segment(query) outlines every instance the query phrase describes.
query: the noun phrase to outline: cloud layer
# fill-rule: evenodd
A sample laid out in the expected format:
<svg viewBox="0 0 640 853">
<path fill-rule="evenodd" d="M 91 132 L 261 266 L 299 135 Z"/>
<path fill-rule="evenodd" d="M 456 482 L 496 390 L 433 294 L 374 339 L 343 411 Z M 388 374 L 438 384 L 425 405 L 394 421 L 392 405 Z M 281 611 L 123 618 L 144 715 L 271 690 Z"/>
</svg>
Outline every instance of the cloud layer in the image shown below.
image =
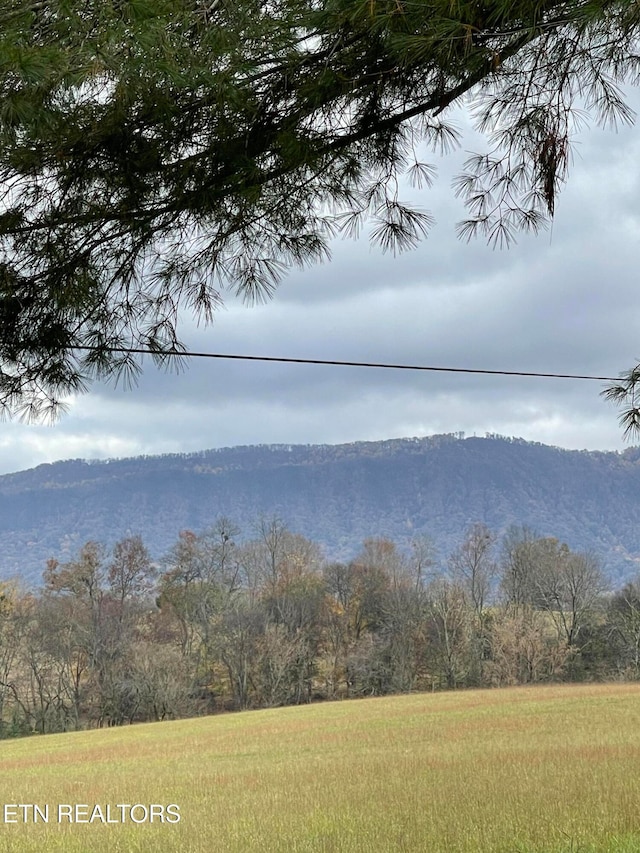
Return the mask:
<svg viewBox="0 0 640 853">
<path fill-rule="evenodd" d="M 331 262 L 306 270 L 292 272 L 269 304 L 247 307 L 230 297 L 211 327 L 202 329 L 185 317 L 184 340 L 194 351 L 381 362 L 457 367 L 607 375 L 614 376 L 640 359 L 640 294 L 637 277 L 640 218 L 637 201 L 640 196 L 640 141 L 634 128 L 616 134 L 595 128 L 580 135 L 568 186 L 559 198 L 552 230 L 537 236 L 523 235 L 509 251 L 494 251 L 479 241 L 464 243 L 455 238 L 455 223 L 465 215 L 448 184 L 465 157 L 464 150 L 440 162 L 440 177 L 432 190 L 406 192 L 435 214 L 438 223 L 417 250 L 393 259 L 370 247 L 365 234 L 356 242 L 336 241 Z M 165 374 L 147 363 L 140 383 L 132 392 L 96 384 L 89 394 L 71 401 L 69 413 L 53 426 L 4 423 L 0 441 L 0 473 L 62 458 L 97 458 L 150 453 L 177 452 L 237 444 L 341 442 L 458 431 L 474 433 L 496 432 L 571 448 L 618 449 L 623 447 L 616 411 L 598 397 L 603 383 L 215 360 L 193 360 L 185 373 Z M 478 141 L 467 133 L 463 143 L 468 149 Z"/>
</svg>

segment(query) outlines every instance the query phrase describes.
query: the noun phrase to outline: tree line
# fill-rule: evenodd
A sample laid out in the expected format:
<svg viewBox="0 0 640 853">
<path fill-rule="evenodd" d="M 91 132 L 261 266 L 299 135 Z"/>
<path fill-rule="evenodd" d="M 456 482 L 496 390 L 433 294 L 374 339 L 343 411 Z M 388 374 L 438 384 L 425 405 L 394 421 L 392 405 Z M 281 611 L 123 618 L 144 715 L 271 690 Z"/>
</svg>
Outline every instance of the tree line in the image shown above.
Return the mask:
<svg viewBox="0 0 640 853">
<path fill-rule="evenodd" d="M 432 540 L 419 538 L 406 553 L 387 538 L 369 538 L 350 562 L 326 562 L 317 543 L 291 531 L 278 518 L 260 519 L 250 540 L 239 542 L 240 529 L 225 517 L 201 534 L 184 530 L 160 564 L 154 564 L 140 536 L 126 537 L 109 550 L 96 541 L 87 542 L 70 562 L 48 561 L 40 590 L 22 591 L 18 582 L 4 582 L 0 591 L 0 733 L 5 737 L 191 716 L 229 710 L 277 706 L 343 698 L 469 687 L 490 687 L 564 680 L 637 679 L 640 675 L 640 579 L 609 591 L 600 561 L 592 554 L 575 552 L 555 538 L 537 536 L 525 527 L 511 527 L 501 538 L 483 524 L 471 525 L 444 565 L 438 565 Z"/>
</svg>

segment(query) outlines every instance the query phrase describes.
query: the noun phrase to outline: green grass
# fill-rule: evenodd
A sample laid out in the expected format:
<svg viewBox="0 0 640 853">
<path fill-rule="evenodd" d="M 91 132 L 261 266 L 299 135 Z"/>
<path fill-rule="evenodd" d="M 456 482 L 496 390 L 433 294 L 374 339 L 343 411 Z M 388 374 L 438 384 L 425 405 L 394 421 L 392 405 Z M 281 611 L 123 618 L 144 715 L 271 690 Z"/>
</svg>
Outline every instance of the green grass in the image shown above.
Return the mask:
<svg viewBox="0 0 640 853">
<path fill-rule="evenodd" d="M 0 742 L 0 803 L 50 804 L 51 822 L 0 824 L 0 851 L 123 851 L 207 853 L 214 851 L 427 851 L 431 853 L 625 853 L 640 850 L 640 685 L 545 687 L 419 695 L 270 710 L 167 723 Z M 58 804 L 179 804 L 180 823 L 58 824 L 54 812 Z"/>
</svg>

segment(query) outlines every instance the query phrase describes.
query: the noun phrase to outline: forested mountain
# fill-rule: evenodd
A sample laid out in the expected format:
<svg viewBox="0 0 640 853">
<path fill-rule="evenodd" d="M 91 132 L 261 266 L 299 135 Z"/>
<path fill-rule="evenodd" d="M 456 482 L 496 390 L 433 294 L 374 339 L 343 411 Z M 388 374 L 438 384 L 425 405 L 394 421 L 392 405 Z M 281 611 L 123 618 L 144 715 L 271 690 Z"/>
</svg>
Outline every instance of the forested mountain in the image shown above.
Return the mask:
<svg viewBox="0 0 640 853">
<path fill-rule="evenodd" d="M 93 538 L 109 545 L 126 535 L 140 534 L 154 557 L 159 559 L 175 541 L 180 529 L 203 530 L 222 514 L 233 520 L 248 538 L 253 535 L 252 525 L 261 514 L 280 517 L 290 528 L 321 544 L 328 558 L 351 558 L 366 537 L 385 536 L 404 547 L 417 535 L 429 534 L 443 560 L 459 542 L 467 525 L 481 521 L 500 534 L 511 524 L 526 524 L 541 536 L 555 536 L 574 549 L 596 551 L 603 559 L 605 568 L 614 582 L 633 575 L 640 564 L 640 448 L 632 448 L 622 453 L 571 451 L 499 436 L 468 437 L 458 434 L 339 445 L 273 445 L 227 448 L 202 452 L 104 461 L 63 461 L 0 477 L 0 575 L 17 575 L 37 584 L 48 558 L 70 559 L 84 542 Z"/>
</svg>

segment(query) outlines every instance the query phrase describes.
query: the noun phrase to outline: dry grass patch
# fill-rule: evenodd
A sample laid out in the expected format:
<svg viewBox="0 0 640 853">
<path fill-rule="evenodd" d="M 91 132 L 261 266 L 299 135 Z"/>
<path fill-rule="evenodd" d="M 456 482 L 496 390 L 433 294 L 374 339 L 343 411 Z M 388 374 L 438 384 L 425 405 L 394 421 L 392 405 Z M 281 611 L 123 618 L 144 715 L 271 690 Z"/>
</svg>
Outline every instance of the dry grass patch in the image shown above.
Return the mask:
<svg viewBox="0 0 640 853">
<path fill-rule="evenodd" d="M 19 823 L 0 827 L 0 851 L 121 851 L 207 853 L 214 851 L 372 851 L 428 851 L 432 853 L 626 853 L 640 850 L 640 687 L 633 685 L 547 687 L 406 696 L 252 712 L 201 719 L 0 743 L 2 803 L 50 804 L 50 823 Z M 181 823 L 57 824 L 52 813 L 58 804 L 179 804 Z"/>
</svg>

